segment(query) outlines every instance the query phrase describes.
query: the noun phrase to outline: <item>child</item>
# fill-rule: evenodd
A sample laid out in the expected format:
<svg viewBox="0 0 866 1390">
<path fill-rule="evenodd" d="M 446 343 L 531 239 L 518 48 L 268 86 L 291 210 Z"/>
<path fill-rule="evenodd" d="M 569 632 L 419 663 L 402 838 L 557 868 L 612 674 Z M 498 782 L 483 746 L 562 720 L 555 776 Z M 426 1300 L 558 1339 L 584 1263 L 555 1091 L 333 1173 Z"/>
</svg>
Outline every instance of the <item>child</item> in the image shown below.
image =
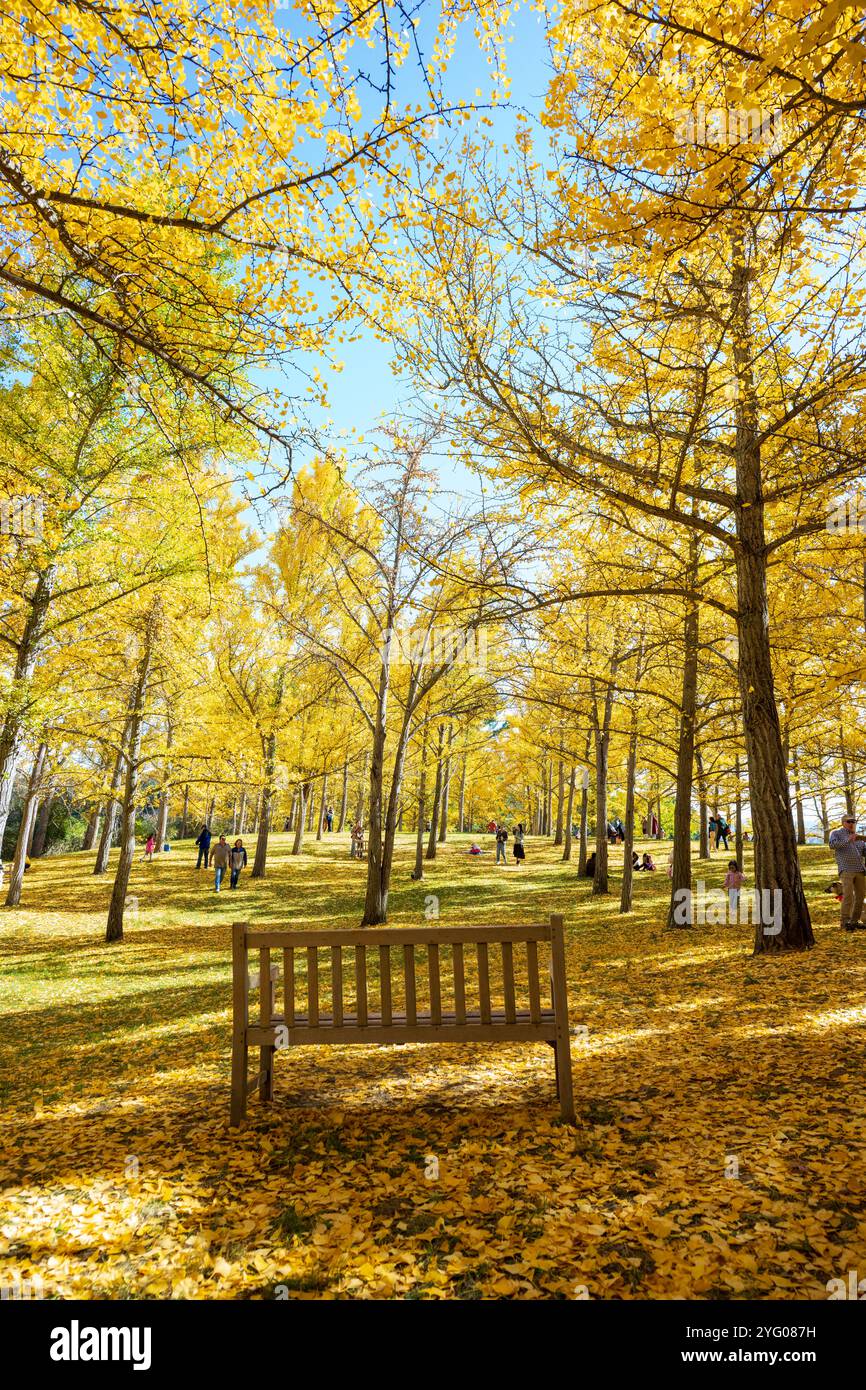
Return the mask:
<svg viewBox="0 0 866 1390">
<path fill-rule="evenodd" d="M 745 882 L 745 877 L 737 861 L 733 859 L 729 861 L 728 872 L 724 880 L 723 887 L 728 891 L 730 916 L 735 922 L 738 918 L 738 912 L 740 892 Z"/>
<path fill-rule="evenodd" d="M 480 848 L 474 841 L 469 848 L 468 853 L 473 856 L 478 856 L 484 852 Z"/>
<path fill-rule="evenodd" d="M 668 855 L 666 865 L 667 876 L 671 879 L 673 878 L 673 868 L 674 854 L 672 849 Z"/>
<path fill-rule="evenodd" d="M 643 854 L 641 867 L 643 871 L 656 871 L 656 867 L 651 855 L 647 851 Z"/>
<path fill-rule="evenodd" d="M 152 832 L 146 841 L 145 852 L 145 857 L 147 860 L 152 861 L 155 847 L 155 836 Z"/>
</svg>

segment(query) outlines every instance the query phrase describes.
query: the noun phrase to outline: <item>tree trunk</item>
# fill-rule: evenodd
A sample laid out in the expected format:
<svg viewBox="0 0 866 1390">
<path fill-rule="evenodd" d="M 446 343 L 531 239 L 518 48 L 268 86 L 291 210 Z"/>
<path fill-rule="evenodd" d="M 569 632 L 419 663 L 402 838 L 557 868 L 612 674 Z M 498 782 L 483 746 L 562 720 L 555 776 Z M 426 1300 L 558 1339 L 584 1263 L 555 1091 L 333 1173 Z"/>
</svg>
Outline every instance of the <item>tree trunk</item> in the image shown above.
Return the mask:
<svg viewBox="0 0 866 1390">
<path fill-rule="evenodd" d="M 39 794 L 47 753 L 47 743 L 41 742 L 38 748 L 30 776 L 22 813 L 5 904 L 8 908 L 16 906 L 20 901 L 27 856 L 27 848 L 34 822 Z"/>
<path fill-rule="evenodd" d="M 124 917 L 128 886 L 135 849 L 135 824 L 145 703 L 161 609 L 159 599 L 152 604 L 146 621 L 143 652 L 138 667 L 129 720 L 129 734 L 126 753 L 126 772 L 121 824 L 121 842 L 119 859 L 106 926 L 106 943 L 118 942 L 123 939 Z"/>
<path fill-rule="evenodd" d="M 310 783 L 304 782 L 299 785 L 297 792 L 297 802 L 295 810 L 295 818 L 294 838 L 291 853 L 297 856 L 301 851 L 303 842 L 306 814 L 307 798 L 311 791 Z"/>
<path fill-rule="evenodd" d="M 122 782 L 125 759 L 125 750 L 128 739 L 129 725 L 129 717 L 127 717 L 121 737 L 121 743 L 117 753 L 111 779 L 108 802 L 94 868 L 94 875 L 103 875 L 107 870 L 110 851 L 114 837 L 117 818 L 120 809 L 119 794 Z"/>
<path fill-rule="evenodd" d="M 740 757 L 737 753 L 735 763 L 736 790 L 735 811 L 735 854 L 737 862 L 742 870 L 744 849 L 743 828 L 743 804 Z"/>
<path fill-rule="evenodd" d="M 348 811 L 349 775 L 349 763 L 347 757 L 344 761 L 343 770 L 341 800 L 339 818 L 337 829 L 338 833 L 344 832 Z"/>
<path fill-rule="evenodd" d="M 578 862 L 578 874 L 581 878 L 585 875 L 588 853 L 588 812 L 589 790 L 589 768 L 588 761 L 582 777 L 579 841 Z M 588 739 L 587 759 L 591 746 L 591 738 Z"/>
<path fill-rule="evenodd" d="M 614 693 L 614 684 L 618 663 L 614 660 L 606 692 L 603 721 L 599 724 L 595 698 L 593 698 L 593 717 L 595 726 L 596 782 L 596 860 L 592 891 L 594 895 L 605 894 L 609 891 L 608 872 L 607 807 L 607 786 L 610 730 Z"/>
<path fill-rule="evenodd" d="M 267 854 L 270 829 L 273 794 L 273 781 L 276 762 L 276 734 L 273 728 L 264 740 L 264 756 L 263 761 L 264 779 L 254 861 L 251 875 L 252 879 L 264 878 L 266 874 Z"/>
<path fill-rule="evenodd" d="M 705 860 L 710 857 L 710 851 L 708 833 L 708 823 L 706 785 L 702 756 L 700 748 L 696 746 L 694 756 L 694 763 L 696 779 L 698 787 L 699 809 L 699 859 Z"/>
<path fill-rule="evenodd" d="M 162 792 L 159 805 L 156 835 L 156 850 L 161 853 L 166 842 L 167 835 L 170 804 L 168 788 Z"/>
<path fill-rule="evenodd" d="M 238 819 L 238 834 L 241 838 L 245 834 L 246 824 L 247 802 L 247 794 L 246 787 L 243 787 L 241 792 Z"/>
<path fill-rule="evenodd" d="M 49 788 L 39 804 L 30 854 L 32 858 L 39 858 L 43 856 L 46 848 L 50 817 L 55 799 L 55 793 Z"/>
<path fill-rule="evenodd" d="M 572 822 L 576 781 L 576 767 L 572 765 L 568 786 L 567 807 L 564 840 L 564 846 L 562 858 L 563 862 L 571 861 L 572 849 Z"/>
<path fill-rule="evenodd" d="M 761 901 L 767 891 L 780 894 L 780 930 L 759 920 L 755 929 L 755 953 L 810 949 L 814 939 L 800 872 L 773 676 L 767 586 L 767 559 L 759 424 L 751 354 L 749 282 L 742 241 L 733 245 L 733 356 L 737 379 L 736 433 L 736 557 L 738 617 L 738 671 L 749 778 L 755 846 L 755 888 Z"/>
<path fill-rule="evenodd" d="M 845 744 L 843 727 L 840 723 L 839 729 L 840 751 L 840 758 L 843 776 L 843 793 L 845 804 L 846 814 L 851 815 L 855 814 L 854 794 L 852 783 L 850 765 Z"/>
<path fill-rule="evenodd" d="M 356 807 L 356 814 L 355 818 L 356 822 L 363 826 L 365 822 L 364 820 L 365 800 L 365 791 L 369 777 L 370 757 L 369 751 L 364 756 L 363 772 L 360 779 Z"/>
<path fill-rule="evenodd" d="M 444 724 L 439 724 L 438 729 L 438 740 L 436 773 L 433 804 L 430 820 L 430 828 L 426 854 L 427 860 L 435 860 L 437 845 L 437 827 L 442 791 L 443 758 L 444 736 Z"/>
<path fill-rule="evenodd" d="M 683 665 L 680 710 L 680 735 L 678 751 L 674 817 L 671 892 L 668 919 L 670 928 L 690 925 L 682 908 L 684 894 L 692 895 L 691 865 L 691 840 L 692 792 L 695 746 L 695 724 L 697 704 L 699 614 L 697 601 L 687 600 L 683 631 Z M 686 585 L 693 592 L 697 581 L 698 559 L 698 540 L 691 535 Z"/>
<path fill-rule="evenodd" d="M 453 739 L 453 724 L 449 724 L 448 743 L 448 751 L 445 763 L 442 792 L 438 840 L 440 844 L 446 842 L 452 759 L 451 750 Z"/>
<path fill-rule="evenodd" d="M 806 834 L 802 793 L 799 769 L 799 762 L 795 752 L 792 759 L 795 794 L 796 832 L 796 839 L 798 846 L 806 845 Z"/>
<path fill-rule="evenodd" d="M 98 835 L 102 813 L 102 809 L 101 805 L 97 805 L 90 814 L 83 839 L 82 847 L 83 851 L 91 851 Z"/>
<path fill-rule="evenodd" d="M 635 802 L 635 777 L 637 753 L 637 709 L 633 703 L 626 775 L 626 800 L 624 826 L 624 863 L 619 913 L 624 914 L 632 911 L 633 881 L 633 863 L 632 858 L 634 842 Z"/>
<path fill-rule="evenodd" d="M 558 762 L 558 792 L 556 826 L 554 841 L 554 846 L 559 846 L 563 844 L 563 822 L 565 803 L 565 786 L 564 763 L 561 757 Z"/>
<path fill-rule="evenodd" d="M 465 753 L 462 760 L 458 802 L 458 833 L 464 833 L 465 829 L 465 797 L 467 758 Z"/>
<path fill-rule="evenodd" d="M 421 762 L 419 778 L 418 803 L 418 818 L 416 832 L 416 845 L 415 864 L 412 876 L 414 880 L 419 881 L 423 879 L 424 845 L 424 830 L 426 815 L 426 722 L 422 731 Z"/>
<path fill-rule="evenodd" d="M 321 798 L 319 812 L 316 837 L 316 841 L 321 841 L 323 836 L 323 832 L 327 802 L 327 792 L 328 776 L 324 772 L 322 780 Z"/>
<path fill-rule="evenodd" d="M 179 838 L 182 842 L 187 839 L 189 830 L 188 823 L 189 801 L 189 784 L 185 784 L 182 807 L 182 812 Z"/>
<path fill-rule="evenodd" d="M 15 650 L 15 663 L 11 675 L 11 683 L 4 696 L 5 713 L 0 730 L 0 859 L 12 798 L 15 778 L 23 744 L 25 722 L 30 703 L 29 683 L 34 670 L 53 593 L 58 566 L 51 564 L 40 574 L 31 598 L 23 632 Z"/>
</svg>

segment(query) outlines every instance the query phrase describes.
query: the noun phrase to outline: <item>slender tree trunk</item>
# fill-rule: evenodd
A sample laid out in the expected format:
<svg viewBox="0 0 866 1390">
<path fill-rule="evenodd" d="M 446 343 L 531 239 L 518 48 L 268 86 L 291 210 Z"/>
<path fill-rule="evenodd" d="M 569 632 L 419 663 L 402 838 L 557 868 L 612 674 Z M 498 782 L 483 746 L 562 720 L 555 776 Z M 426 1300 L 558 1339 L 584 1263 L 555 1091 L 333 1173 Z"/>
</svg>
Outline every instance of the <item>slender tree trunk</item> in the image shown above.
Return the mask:
<svg viewBox="0 0 866 1390">
<path fill-rule="evenodd" d="M 452 761 L 451 751 L 453 739 L 453 724 L 449 724 L 448 741 L 448 750 L 444 769 L 438 840 L 441 844 L 446 842 Z"/>
<path fill-rule="evenodd" d="M 47 839 L 51 812 L 56 798 L 54 791 L 49 787 L 40 801 L 32 841 L 31 858 L 39 858 L 44 855 L 47 845 Z"/>
<path fill-rule="evenodd" d="M 465 753 L 462 760 L 458 802 L 458 833 L 464 833 L 465 829 L 465 796 L 467 761 L 467 757 Z"/>
<path fill-rule="evenodd" d="M 433 805 L 430 820 L 430 828 L 426 854 L 427 860 L 435 860 L 437 845 L 437 827 L 442 791 L 444 732 L 444 724 L 439 724 L 438 729 L 438 740 L 436 772 Z"/>
<path fill-rule="evenodd" d="M 780 931 L 759 920 L 755 929 L 755 954 L 812 948 L 814 939 L 800 872 L 773 676 L 767 584 L 767 560 L 759 416 L 753 375 L 748 272 L 741 238 L 733 245 L 732 306 L 733 361 L 737 377 L 736 434 L 736 559 L 738 615 L 738 671 L 755 841 L 755 887 L 761 899 L 766 891 L 780 894 Z"/>
<path fill-rule="evenodd" d="M 291 852 L 293 856 L 300 854 L 303 843 L 306 815 L 307 797 L 312 794 L 312 786 L 305 782 L 300 784 L 297 794 L 296 819 L 293 844 Z"/>
<path fill-rule="evenodd" d="M 51 563 L 39 576 L 31 598 L 23 631 L 15 651 L 15 660 L 10 687 L 4 692 L 5 713 L 0 728 L 0 859 L 11 804 L 16 774 L 24 739 L 25 723 L 30 704 L 30 679 L 34 671 L 56 580 L 57 566 Z"/>
<path fill-rule="evenodd" d="M 683 639 L 683 668 L 680 707 L 680 735 L 678 751 L 674 817 L 672 874 L 668 925 L 675 928 L 689 925 L 683 910 L 684 894 L 692 893 L 691 862 L 691 828 L 698 662 L 699 615 L 698 602 L 688 599 L 684 618 Z M 686 585 L 693 591 L 697 581 L 699 551 L 697 538 L 692 535 L 689 541 L 690 551 Z"/>
<path fill-rule="evenodd" d="M 349 762 L 347 757 L 344 761 L 343 770 L 341 799 L 339 817 L 337 829 L 338 833 L 342 833 L 345 828 L 348 811 L 349 779 Z"/>
<path fill-rule="evenodd" d="M 126 772 L 121 821 L 121 842 L 119 859 L 106 926 L 106 944 L 123 940 L 124 918 L 128 886 L 135 849 L 135 827 L 140 768 L 142 734 L 146 699 L 157 632 L 160 620 L 161 606 L 158 598 L 151 606 L 146 620 L 143 651 L 138 666 L 129 721 L 129 735 L 126 753 Z"/>
<path fill-rule="evenodd" d="M 846 749 L 843 727 L 840 723 L 839 729 L 840 751 L 840 758 L 843 777 L 843 793 L 845 804 L 846 814 L 851 815 L 855 814 L 854 794 L 853 790 L 850 765 Z"/>
<path fill-rule="evenodd" d="M 82 848 L 83 852 L 92 850 L 94 844 L 99 831 L 102 813 L 102 809 L 101 805 L 97 805 L 90 814 L 83 839 Z"/>
<path fill-rule="evenodd" d="M 603 721 L 599 723 L 595 698 L 593 702 L 595 728 L 596 784 L 596 860 L 592 891 L 594 895 L 605 894 L 609 891 L 608 870 L 607 807 L 607 790 L 610 727 L 614 697 L 614 684 L 619 663 L 614 659 L 606 692 Z"/>
<path fill-rule="evenodd" d="M 125 758 L 125 749 L 128 741 L 129 719 L 128 717 L 121 736 L 121 743 L 117 753 L 111 779 L 108 802 L 94 868 L 94 875 L 103 875 L 107 870 L 111 846 L 113 841 L 117 818 L 120 809 L 119 796 L 122 783 Z"/>
<path fill-rule="evenodd" d="M 243 787 L 241 792 L 238 819 L 238 829 L 237 833 L 241 838 L 245 834 L 246 824 L 247 802 L 247 796 L 246 787 Z"/>
<path fill-rule="evenodd" d="M 743 828 L 743 804 L 740 757 L 737 753 L 735 763 L 736 790 L 735 811 L 735 854 L 737 862 L 742 869 L 744 849 Z"/>
<path fill-rule="evenodd" d="M 792 763 L 795 793 L 796 833 L 796 838 L 798 846 L 806 845 L 806 833 L 803 802 L 798 757 L 794 752 Z"/>
<path fill-rule="evenodd" d="M 574 799 L 576 784 L 576 767 L 572 765 L 568 785 L 568 791 L 564 841 L 564 846 L 562 858 L 563 862 L 571 861 L 572 849 L 572 832 Z"/>
<path fill-rule="evenodd" d="M 323 836 L 323 832 L 327 802 L 327 792 L 328 778 L 327 773 L 323 773 L 321 796 L 317 829 L 316 840 L 321 841 Z"/>
<path fill-rule="evenodd" d="M 179 840 L 184 841 L 188 836 L 189 791 L 189 784 L 185 784 L 184 789 Z"/>
<path fill-rule="evenodd" d="M 588 855 L 588 812 L 589 790 L 589 757 L 591 749 L 591 734 L 587 740 L 587 763 L 582 778 L 578 860 L 578 875 L 582 878 L 585 874 Z"/>
<path fill-rule="evenodd" d="M 422 731 L 421 756 L 418 796 L 418 815 L 416 833 L 416 845 L 415 864 L 412 876 L 414 880 L 419 881 L 423 879 L 424 848 L 424 829 L 426 817 L 426 768 L 427 734 L 425 721 Z"/>
<path fill-rule="evenodd" d="M 355 821 L 364 826 L 365 794 L 369 778 L 370 760 L 370 755 L 368 751 L 364 758 L 363 770 L 360 779 L 357 799 Z"/>
<path fill-rule="evenodd" d="M 289 814 L 285 825 L 286 833 L 294 833 L 297 813 L 298 795 L 297 789 L 294 789 L 292 795 Z"/>
<path fill-rule="evenodd" d="M 27 848 L 34 822 L 39 794 L 47 753 L 47 744 L 43 742 L 39 745 L 30 776 L 21 818 L 5 904 L 8 908 L 17 906 L 20 901 L 27 856 Z"/>
<path fill-rule="evenodd" d="M 624 863 L 620 907 L 620 913 L 624 914 L 632 911 L 633 883 L 633 860 L 635 809 L 635 777 L 637 754 L 637 708 L 632 704 L 632 720 L 629 741 L 626 776 L 626 799 L 624 829 Z"/>
<path fill-rule="evenodd" d="M 563 844 L 564 827 L 563 823 L 565 803 L 565 786 L 564 763 L 561 757 L 558 762 L 558 793 L 556 823 L 554 845 L 559 846 Z"/>
<path fill-rule="evenodd" d="M 710 851 L 708 833 L 708 823 L 706 786 L 702 756 L 700 748 L 696 746 L 694 757 L 694 765 L 698 788 L 699 810 L 699 859 L 705 860 L 710 857 Z"/>
<path fill-rule="evenodd" d="M 261 806 L 253 867 L 251 873 L 251 879 L 265 878 L 266 874 L 267 856 L 271 819 L 273 792 L 273 781 L 276 764 L 276 732 L 272 729 L 264 739 L 263 757 L 264 777 L 264 784 L 262 789 Z"/>
</svg>

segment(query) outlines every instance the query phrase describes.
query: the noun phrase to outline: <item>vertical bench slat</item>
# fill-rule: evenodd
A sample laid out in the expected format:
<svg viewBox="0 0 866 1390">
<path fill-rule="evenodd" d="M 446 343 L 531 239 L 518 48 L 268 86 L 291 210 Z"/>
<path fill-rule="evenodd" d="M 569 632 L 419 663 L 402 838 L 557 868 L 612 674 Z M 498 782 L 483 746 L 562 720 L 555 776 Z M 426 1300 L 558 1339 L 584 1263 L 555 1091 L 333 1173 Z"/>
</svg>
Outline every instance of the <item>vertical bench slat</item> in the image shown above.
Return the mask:
<svg viewBox="0 0 866 1390">
<path fill-rule="evenodd" d="M 457 1025 L 466 1025 L 465 982 L 463 946 L 463 942 L 455 942 L 452 947 L 455 1003 L 455 1020 Z"/>
<path fill-rule="evenodd" d="M 430 943 L 428 947 L 428 968 L 430 995 L 430 1003 L 431 1025 L 440 1026 L 442 1021 L 439 950 L 438 944 Z"/>
<path fill-rule="evenodd" d="M 283 948 L 284 1000 L 284 1012 L 286 1025 L 290 1028 L 294 1026 L 295 1016 L 294 960 L 294 948 Z"/>
<path fill-rule="evenodd" d="M 270 947 L 261 947 L 259 953 L 259 1016 L 262 1027 L 269 1027 L 271 1023 L 273 995 L 270 964 Z M 263 1101 L 273 1100 L 273 1047 L 267 1044 L 260 1047 L 259 1094 Z"/>
<path fill-rule="evenodd" d="M 575 1118 L 571 1064 L 570 1039 L 567 1000 L 567 984 L 564 939 L 564 923 L 561 915 L 551 915 L 551 974 L 556 1033 L 555 1053 L 556 1059 L 557 1083 L 562 1119 L 574 1124 Z"/>
<path fill-rule="evenodd" d="M 357 1018 L 359 1027 L 366 1027 L 368 1022 L 367 1001 L 366 956 L 366 947 L 362 945 L 355 945 L 355 962 L 357 1005 Z"/>
<path fill-rule="evenodd" d="M 488 946 L 486 941 L 476 943 L 478 966 L 480 1014 L 482 1024 L 491 1024 L 491 1019 L 489 976 Z"/>
<path fill-rule="evenodd" d="M 404 955 L 405 1003 L 407 1025 L 415 1026 L 417 1021 L 415 967 L 414 946 L 408 945 L 403 947 Z"/>
<path fill-rule="evenodd" d="M 308 1027 L 319 1027 L 318 965 L 317 947 L 307 947 L 307 987 L 308 1009 Z"/>
<path fill-rule="evenodd" d="M 390 947 L 386 945 L 379 947 L 381 1006 L 381 1017 L 383 1026 L 391 1026 L 393 1021 L 392 1010 L 392 1000 L 390 962 Z"/>
<path fill-rule="evenodd" d="M 501 943 L 504 991 L 505 1011 L 506 1022 L 512 1023 L 516 1021 L 514 976 L 512 943 L 508 940 Z"/>
<path fill-rule="evenodd" d="M 248 1057 L 247 1030 L 249 1019 L 248 973 L 248 948 L 246 942 L 247 923 L 234 923 L 232 930 L 232 1077 L 230 1123 L 234 1128 L 240 1124 L 246 1114 Z"/>
<path fill-rule="evenodd" d="M 332 993 L 332 1003 L 333 1027 L 341 1027 L 343 1023 L 343 981 L 342 950 L 341 946 L 331 947 Z"/>
<path fill-rule="evenodd" d="M 528 978 L 531 1022 L 536 1025 L 540 1023 L 541 1015 L 537 944 L 534 940 L 526 942 L 527 952 Z"/>
</svg>

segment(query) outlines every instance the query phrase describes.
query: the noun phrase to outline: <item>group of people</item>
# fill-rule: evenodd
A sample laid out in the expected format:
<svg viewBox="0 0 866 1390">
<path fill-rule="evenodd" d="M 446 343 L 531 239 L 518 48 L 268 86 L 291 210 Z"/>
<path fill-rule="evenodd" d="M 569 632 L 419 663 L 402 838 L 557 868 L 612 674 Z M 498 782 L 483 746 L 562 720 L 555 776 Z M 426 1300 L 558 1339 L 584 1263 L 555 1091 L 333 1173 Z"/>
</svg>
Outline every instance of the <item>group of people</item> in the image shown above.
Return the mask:
<svg viewBox="0 0 866 1390">
<path fill-rule="evenodd" d="M 496 854 L 495 863 L 508 865 L 507 850 L 509 831 L 503 822 L 490 822 L 487 830 L 495 836 Z M 512 850 L 515 866 L 519 867 L 525 860 L 525 829 L 523 823 L 519 823 L 513 830 L 513 843 Z M 474 857 L 482 855 L 484 852 L 478 844 L 473 841 L 467 853 Z"/>
<path fill-rule="evenodd" d="M 198 848 L 197 870 L 201 868 L 203 862 L 205 868 L 211 867 L 214 872 L 214 891 L 219 894 L 226 870 L 230 870 L 230 889 L 237 889 L 241 871 L 247 866 L 248 860 L 247 852 L 240 837 L 236 839 L 233 845 L 229 845 L 225 835 L 221 834 L 216 845 L 212 847 L 212 833 L 208 825 L 204 825 L 194 843 Z"/>
</svg>

